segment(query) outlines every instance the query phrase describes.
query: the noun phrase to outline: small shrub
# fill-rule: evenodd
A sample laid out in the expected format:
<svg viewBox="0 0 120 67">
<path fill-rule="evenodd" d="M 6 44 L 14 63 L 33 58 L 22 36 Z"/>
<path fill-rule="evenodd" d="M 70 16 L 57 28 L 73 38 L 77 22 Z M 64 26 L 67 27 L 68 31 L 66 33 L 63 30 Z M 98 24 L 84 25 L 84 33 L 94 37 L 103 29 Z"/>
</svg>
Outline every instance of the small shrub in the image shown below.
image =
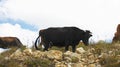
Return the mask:
<svg viewBox="0 0 120 67">
<path fill-rule="evenodd" d="M 113 67 L 114 64 L 115 65 L 120 65 L 120 63 L 118 63 L 118 59 L 119 60 L 117 57 L 113 56 L 108 56 L 106 57 L 105 57 L 100 60 L 100 64 L 106 67 Z M 114 66 L 115 67 L 117 66 Z"/>
<path fill-rule="evenodd" d="M 115 62 L 117 63 L 108 64 L 103 67 L 120 67 L 120 63 Z"/>
<path fill-rule="evenodd" d="M 49 49 L 52 50 L 59 50 L 63 52 L 65 52 L 65 47 L 61 47 L 51 46 L 53 47 Z"/>
<path fill-rule="evenodd" d="M 20 48 L 22 52 L 23 51 L 26 49 L 26 46 L 23 46 Z"/>
<path fill-rule="evenodd" d="M 77 57 L 72 57 L 71 59 L 73 60 L 70 62 L 75 63 L 79 62 L 79 59 Z"/>
<path fill-rule="evenodd" d="M 11 47 L 13 48 L 9 48 L 11 49 L 2 53 L 0 54 L 5 57 L 5 56 L 9 56 L 10 55 L 18 49 L 17 47 Z"/>
<path fill-rule="evenodd" d="M 0 67 L 21 67 L 19 66 L 20 64 L 21 63 L 16 60 L 10 59 L 12 60 L 2 60 L 0 64 Z"/>
<path fill-rule="evenodd" d="M 25 65 L 27 65 L 27 67 L 40 67 L 38 66 L 43 67 L 52 67 L 53 64 L 52 63 L 49 59 L 45 59 L 35 58 L 29 58 L 29 59 L 25 61 Z"/>
</svg>

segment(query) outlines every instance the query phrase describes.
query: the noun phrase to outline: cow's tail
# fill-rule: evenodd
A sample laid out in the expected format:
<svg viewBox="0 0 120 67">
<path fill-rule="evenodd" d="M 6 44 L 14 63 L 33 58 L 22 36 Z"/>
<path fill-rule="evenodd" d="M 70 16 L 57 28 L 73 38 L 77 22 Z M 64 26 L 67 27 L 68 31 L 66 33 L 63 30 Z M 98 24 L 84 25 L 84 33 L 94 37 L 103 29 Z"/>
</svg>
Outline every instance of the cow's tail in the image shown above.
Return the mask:
<svg viewBox="0 0 120 67">
<path fill-rule="evenodd" d="M 37 47 L 37 43 L 40 37 L 40 34 L 35 41 L 35 47 L 38 51 L 40 49 Z"/>
</svg>

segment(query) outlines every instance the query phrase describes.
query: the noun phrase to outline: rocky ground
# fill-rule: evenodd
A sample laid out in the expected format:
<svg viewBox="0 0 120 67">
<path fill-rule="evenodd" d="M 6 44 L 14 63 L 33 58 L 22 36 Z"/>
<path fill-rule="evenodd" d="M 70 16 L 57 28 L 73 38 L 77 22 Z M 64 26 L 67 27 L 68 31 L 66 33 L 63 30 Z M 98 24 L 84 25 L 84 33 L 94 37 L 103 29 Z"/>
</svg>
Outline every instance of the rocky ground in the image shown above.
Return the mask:
<svg viewBox="0 0 120 67">
<path fill-rule="evenodd" d="M 16 51 L 9 55 L 5 57 L 4 58 L 4 62 L 2 61 L 0 61 L 0 63 L 5 63 L 0 65 L 2 67 L 2 66 L 4 67 L 8 65 L 10 66 L 8 67 L 17 67 L 15 66 L 20 67 L 119 67 L 120 65 L 120 52 L 119 50 L 120 46 L 116 46 L 115 48 L 115 45 L 113 49 L 106 49 L 104 50 L 102 49 L 106 47 L 100 48 L 102 47 L 97 48 L 93 47 L 89 47 L 89 50 L 87 47 L 87 51 L 85 48 L 81 47 L 77 48 L 75 53 L 74 53 L 70 51 L 65 52 L 58 50 L 53 50 L 45 51 L 45 52 L 37 50 L 33 50 L 29 48 L 23 49 L 17 49 Z M 106 48 L 108 48 L 107 45 Z M 9 65 L 8 63 L 9 61 Z"/>
</svg>

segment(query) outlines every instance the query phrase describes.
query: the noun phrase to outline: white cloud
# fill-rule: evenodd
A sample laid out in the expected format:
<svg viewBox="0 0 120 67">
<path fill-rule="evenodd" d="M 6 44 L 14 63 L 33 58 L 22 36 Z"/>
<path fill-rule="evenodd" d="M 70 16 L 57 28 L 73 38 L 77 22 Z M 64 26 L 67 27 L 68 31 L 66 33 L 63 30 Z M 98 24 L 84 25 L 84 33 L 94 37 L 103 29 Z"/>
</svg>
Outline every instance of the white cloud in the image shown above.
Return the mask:
<svg viewBox="0 0 120 67">
<path fill-rule="evenodd" d="M 0 8 L 0 20 L 3 20 L 8 17 L 7 13 L 5 8 L 1 7 Z"/>
<path fill-rule="evenodd" d="M 18 24 L 13 25 L 9 23 L 3 23 L 5 24 L 0 24 L 0 36 L 3 37 L 7 36 L 18 37 L 23 44 L 24 45 L 28 46 L 26 47 L 31 47 L 33 45 L 33 41 L 34 42 L 37 35 L 37 33 L 36 32 L 25 29 L 22 29 L 20 25 Z"/>
<path fill-rule="evenodd" d="M 7 8 L 7 13 L 8 11 L 9 17 L 10 17 L 14 19 L 21 19 L 25 21 L 30 24 L 36 25 L 36 26 L 40 28 L 38 29 L 56 26 L 76 26 L 82 29 L 88 29 L 92 31 L 94 35 L 93 34 L 93 39 L 98 40 L 104 40 L 110 38 L 112 38 L 114 34 L 117 24 L 119 24 L 120 20 L 120 0 L 73 0 L 75 1 L 71 0 L 9 0 L 2 6 L 5 8 Z"/>
</svg>

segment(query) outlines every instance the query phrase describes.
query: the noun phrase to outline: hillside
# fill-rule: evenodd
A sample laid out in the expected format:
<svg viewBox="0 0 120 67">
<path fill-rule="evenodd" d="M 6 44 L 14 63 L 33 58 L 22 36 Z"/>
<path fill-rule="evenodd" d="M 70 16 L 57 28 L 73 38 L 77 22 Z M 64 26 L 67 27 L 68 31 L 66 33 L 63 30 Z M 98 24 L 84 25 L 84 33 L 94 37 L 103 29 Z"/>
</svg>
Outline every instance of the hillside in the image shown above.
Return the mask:
<svg viewBox="0 0 120 67">
<path fill-rule="evenodd" d="M 14 48 L 13 48 L 9 51 L 3 52 L 5 53 L 0 54 L 0 67 L 119 67 L 120 65 L 120 44 L 118 43 L 112 44 L 108 44 L 104 42 L 98 42 L 100 43 L 89 45 L 91 46 L 84 46 L 83 44 L 79 44 L 77 48 L 75 53 L 71 52 L 71 50 L 66 52 L 64 52 L 64 48 L 60 48 L 54 47 L 50 49 L 48 50 L 50 51 L 44 51 L 46 52 L 36 50 L 34 49 L 26 48 L 24 47 L 20 49 Z"/>
</svg>

